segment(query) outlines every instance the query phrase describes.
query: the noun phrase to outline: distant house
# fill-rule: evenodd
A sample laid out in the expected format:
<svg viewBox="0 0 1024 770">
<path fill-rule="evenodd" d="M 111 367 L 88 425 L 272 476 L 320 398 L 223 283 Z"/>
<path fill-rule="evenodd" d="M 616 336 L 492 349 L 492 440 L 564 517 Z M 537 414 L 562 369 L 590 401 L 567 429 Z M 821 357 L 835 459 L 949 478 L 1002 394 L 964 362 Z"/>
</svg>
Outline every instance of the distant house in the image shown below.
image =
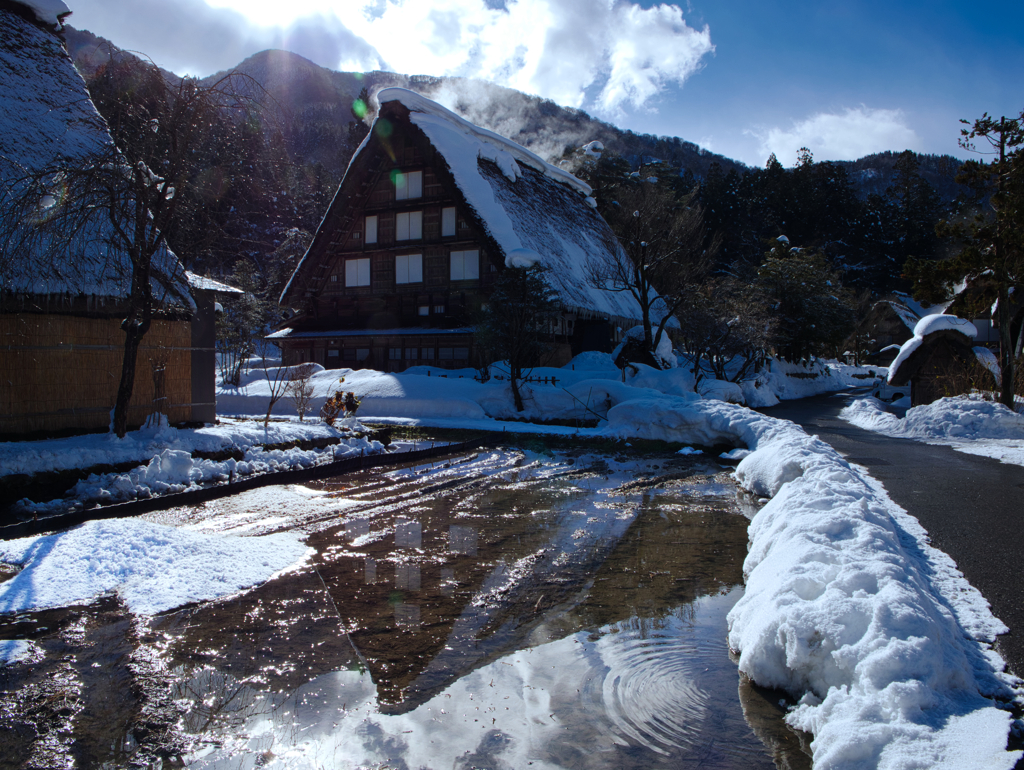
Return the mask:
<svg viewBox="0 0 1024 770">
<path fill-rule="evenodd" d="M 1022 348 L 1022 326 L 1024 326 L 1024 305 L 1011 290 L 1009 306 L 1001 311 L 997 304 L 998 293 L 996 285 L 990 274 L 984 274 L 964 283 L 957 293 L 945 312 L 971 319 L 978 331 L 977 341 L 999 346 L 1000 342 L 1000 325 L 1004 317 L 1009 319 L 1012 343 L 1015 355 L 1020 355 Z"/>
<path fill-rule="evenodd" d="M 865 362 L 876 365 L 888 365 L 896 356 L 901 345 L 913 336 L 913 329 L 921 317 L 896 295 L 877 301 L 857 326 L 854 332 L 844 343 L 845 349 L 855 351 L 858 362 Z"/>
<path fill-rule="evenodd" d="M 101 429 L 109 425 L 120 375 L 124 337 L 120 327 L 129 293 L 131 273 L 127 256 L 110 247 L 109 224 L 101 214 L 90 220 L 65 254 L 16 248 L 17 236 L 0 243 L 0 435 Z M 48 214 L 41 210 L 37 221 L 23 221 L 15 202 L 27 186 L 61 164 L 70 167 L 112 150 L 112 140 L 103 119 L 95 109 L 85 85 L 66 54 L 52 9 L 62 4 L 53 2 L 16 3 L 5 0 L 0 6 L 0 213 L 18 212 L 6 219 L 16 227 L 35 228 Z M 214 417 L 212 320 L 213 300 L 209 288 L 199 287 L 206 295 L 197 306 L 188 277 L 175 255 L 166 249 L 155 255 L 152 284 L 162 309 L 142 343 L 128 423 L 140 426 L 152 412 L 164 412 L 172 422 L 208 421 Z M 48 204 L 61 206 L 59 176 Z M 208 308 L 210 317 L 196 315 L 201 308 Z"/>
<path fill-rule="evenodd" d="M 400 371 L 420 363 L 449 368 L 466 367 L 476 358 L 473 324 L 500 272 L 510 265 L 541 264 L 564 312 L 551 328 L 551 363 L 559 365 L 583 350 L 610 350 L 624 329 L 636 324 L 641 312 L 633 297 L 593 288 L 587 281 L 587 262 L 611 258 L 621 246 L 596 210 L 589 186 L 516 144 L 468 122 L 430 100 L 405 89 L 389 88 L 378 93 L 379 110 L 368 136 L 353 157 L 335 197 L 308 250 L 284 290 L 280 302 L 298 312 L 273 338 L 282 346 L 285 364 L 310 361 L 327 366 Z"/>
</svg>

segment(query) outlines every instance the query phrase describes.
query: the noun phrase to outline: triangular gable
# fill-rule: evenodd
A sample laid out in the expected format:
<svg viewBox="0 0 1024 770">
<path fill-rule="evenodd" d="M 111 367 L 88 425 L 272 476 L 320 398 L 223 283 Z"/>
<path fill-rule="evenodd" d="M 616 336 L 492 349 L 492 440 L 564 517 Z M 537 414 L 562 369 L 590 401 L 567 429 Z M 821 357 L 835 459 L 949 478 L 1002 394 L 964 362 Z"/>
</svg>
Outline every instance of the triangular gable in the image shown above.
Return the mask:
<svg viewBox="0 0 1024 770">
<path fill-rule="evenodd" d="M 538 262 L 549 269 L 547 277 L 563 305 L 582 314 L 634 320 L 641 317 L 639 306 L 631 295 L 592 288 L 587 279 L 588 261 L 611 259 L 620 247 L 607 223 L 598 214 L 588 185 L 511 141 L 472 124 L 430 100 L 405 89 L 389 88 L 378 93 L 380 108 L 370 132 L 355 154 L 337 193 L 313 241 L 282 294 L 281 303 L 296 306 L 313 293 L 328 266 L 328 244 L 343 235 L 366 200 L 367 190 L 354 181 L 383 151 L 376 138 L 379 120 L 398 120 L 419 130 L 444 162 L 455 189 L 492 248 L 507 265 Z"/>
</svg>

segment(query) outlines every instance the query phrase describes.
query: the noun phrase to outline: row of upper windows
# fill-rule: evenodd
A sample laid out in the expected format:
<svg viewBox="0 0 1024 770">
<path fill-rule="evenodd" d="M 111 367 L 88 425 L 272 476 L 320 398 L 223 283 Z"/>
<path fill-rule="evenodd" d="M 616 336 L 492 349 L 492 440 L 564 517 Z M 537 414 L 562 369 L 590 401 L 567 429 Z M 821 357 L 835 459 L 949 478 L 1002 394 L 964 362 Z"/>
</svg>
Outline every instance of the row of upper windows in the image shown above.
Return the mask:
<svg viewBox="0 0 1024 770">
<path fill-rule="evenodd" d="M 454 251 L 450 252 L 449 271 L 451 280 L 472 280 L 479 279 L 480 265 L 479 250 Z M 423 279 L 423 255 L 419 254 L 395 255 L 395 284 L 406 284 L 421 283 Z M 345 259 L 345 287 L 370 286 L 370 257 Z M 331 282 L 338 282 L 339 278 L 338 274 L 331 274 Z"/>
<path fill-rule="evenodd" d="M 422 231 L 423 212 L 419 211 L 397 212 L 395 221 L 396 241 L 415 240 L 423 239 Z M 446 207 L 442 209 L 441 226 L 441 237 L 452 237 L 456 235 L 457 218 L 455 207 Z M 374 244 L 378 242 L 378 215 L 365 216 L 365 243 Z"/>
</svg>

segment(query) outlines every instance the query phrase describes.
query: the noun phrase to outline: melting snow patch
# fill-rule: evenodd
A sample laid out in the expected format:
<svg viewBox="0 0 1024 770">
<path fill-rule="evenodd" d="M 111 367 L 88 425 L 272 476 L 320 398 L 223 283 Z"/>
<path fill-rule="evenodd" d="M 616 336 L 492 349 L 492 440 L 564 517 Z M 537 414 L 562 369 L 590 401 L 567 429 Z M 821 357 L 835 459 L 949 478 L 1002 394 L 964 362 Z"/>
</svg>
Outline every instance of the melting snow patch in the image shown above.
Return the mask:
<svg viewBox="0 0 1024 770">
<path fill-rule="evenodd" d="M 21 612 L 89 603 L 105 593 L 116 592 L 132 613 L 151 616 L 186 604 L 220 598 L 263 583 L 284 570 L 298 566 L 312 553 L 295 534 L 283 533 L 257 538 L 244 538 L 201 534 L 136 520 L 118 519 L 105 521 L 93 521 L 66 532 L 0 542 L 0 560 L 24 566 L 15 577 L 0 585 L 0 613 Z"/>
<path fill-rule="evenodd" d="M 42 650 L 34 642 L 22 640 L 0 640 L 0 667 L 17 663 L 31 663 L 40 660 L 43 656 Z"/>
</svg>

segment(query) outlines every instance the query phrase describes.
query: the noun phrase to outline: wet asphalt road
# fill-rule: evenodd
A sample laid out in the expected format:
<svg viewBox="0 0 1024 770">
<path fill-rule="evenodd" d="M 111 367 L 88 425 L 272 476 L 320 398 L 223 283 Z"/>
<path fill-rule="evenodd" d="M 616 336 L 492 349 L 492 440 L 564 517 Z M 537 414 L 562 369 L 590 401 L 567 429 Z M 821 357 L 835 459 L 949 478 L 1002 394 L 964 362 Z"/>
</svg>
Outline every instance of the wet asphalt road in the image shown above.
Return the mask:
<svg viewBox="0 0 1024 770">
<path fill-rule="evenodd" d="M 1024 677 L 1024 580 L 1021 573 L 1024 560 L 1024 467 L 1000 463 L 996 460 L 965 454 L 944 446 L 933 446 L 917 441 L 887 437 L 858 428 L 837 418 L 840 410 L 860 392 L 848 391 L 782 403 L 775 407 L 759 410 L 771 416 L 791 420 L 836 448 L 848 460 L 866 467 L 885 487 L 891 499 L 918 519 L 930 534 L 932 544 L 951 556 L 969 581 L 989 600 L 995 614 L 1012 630 L 998 639 L 996 646 L 1013 673 Z"/>
</svg>

